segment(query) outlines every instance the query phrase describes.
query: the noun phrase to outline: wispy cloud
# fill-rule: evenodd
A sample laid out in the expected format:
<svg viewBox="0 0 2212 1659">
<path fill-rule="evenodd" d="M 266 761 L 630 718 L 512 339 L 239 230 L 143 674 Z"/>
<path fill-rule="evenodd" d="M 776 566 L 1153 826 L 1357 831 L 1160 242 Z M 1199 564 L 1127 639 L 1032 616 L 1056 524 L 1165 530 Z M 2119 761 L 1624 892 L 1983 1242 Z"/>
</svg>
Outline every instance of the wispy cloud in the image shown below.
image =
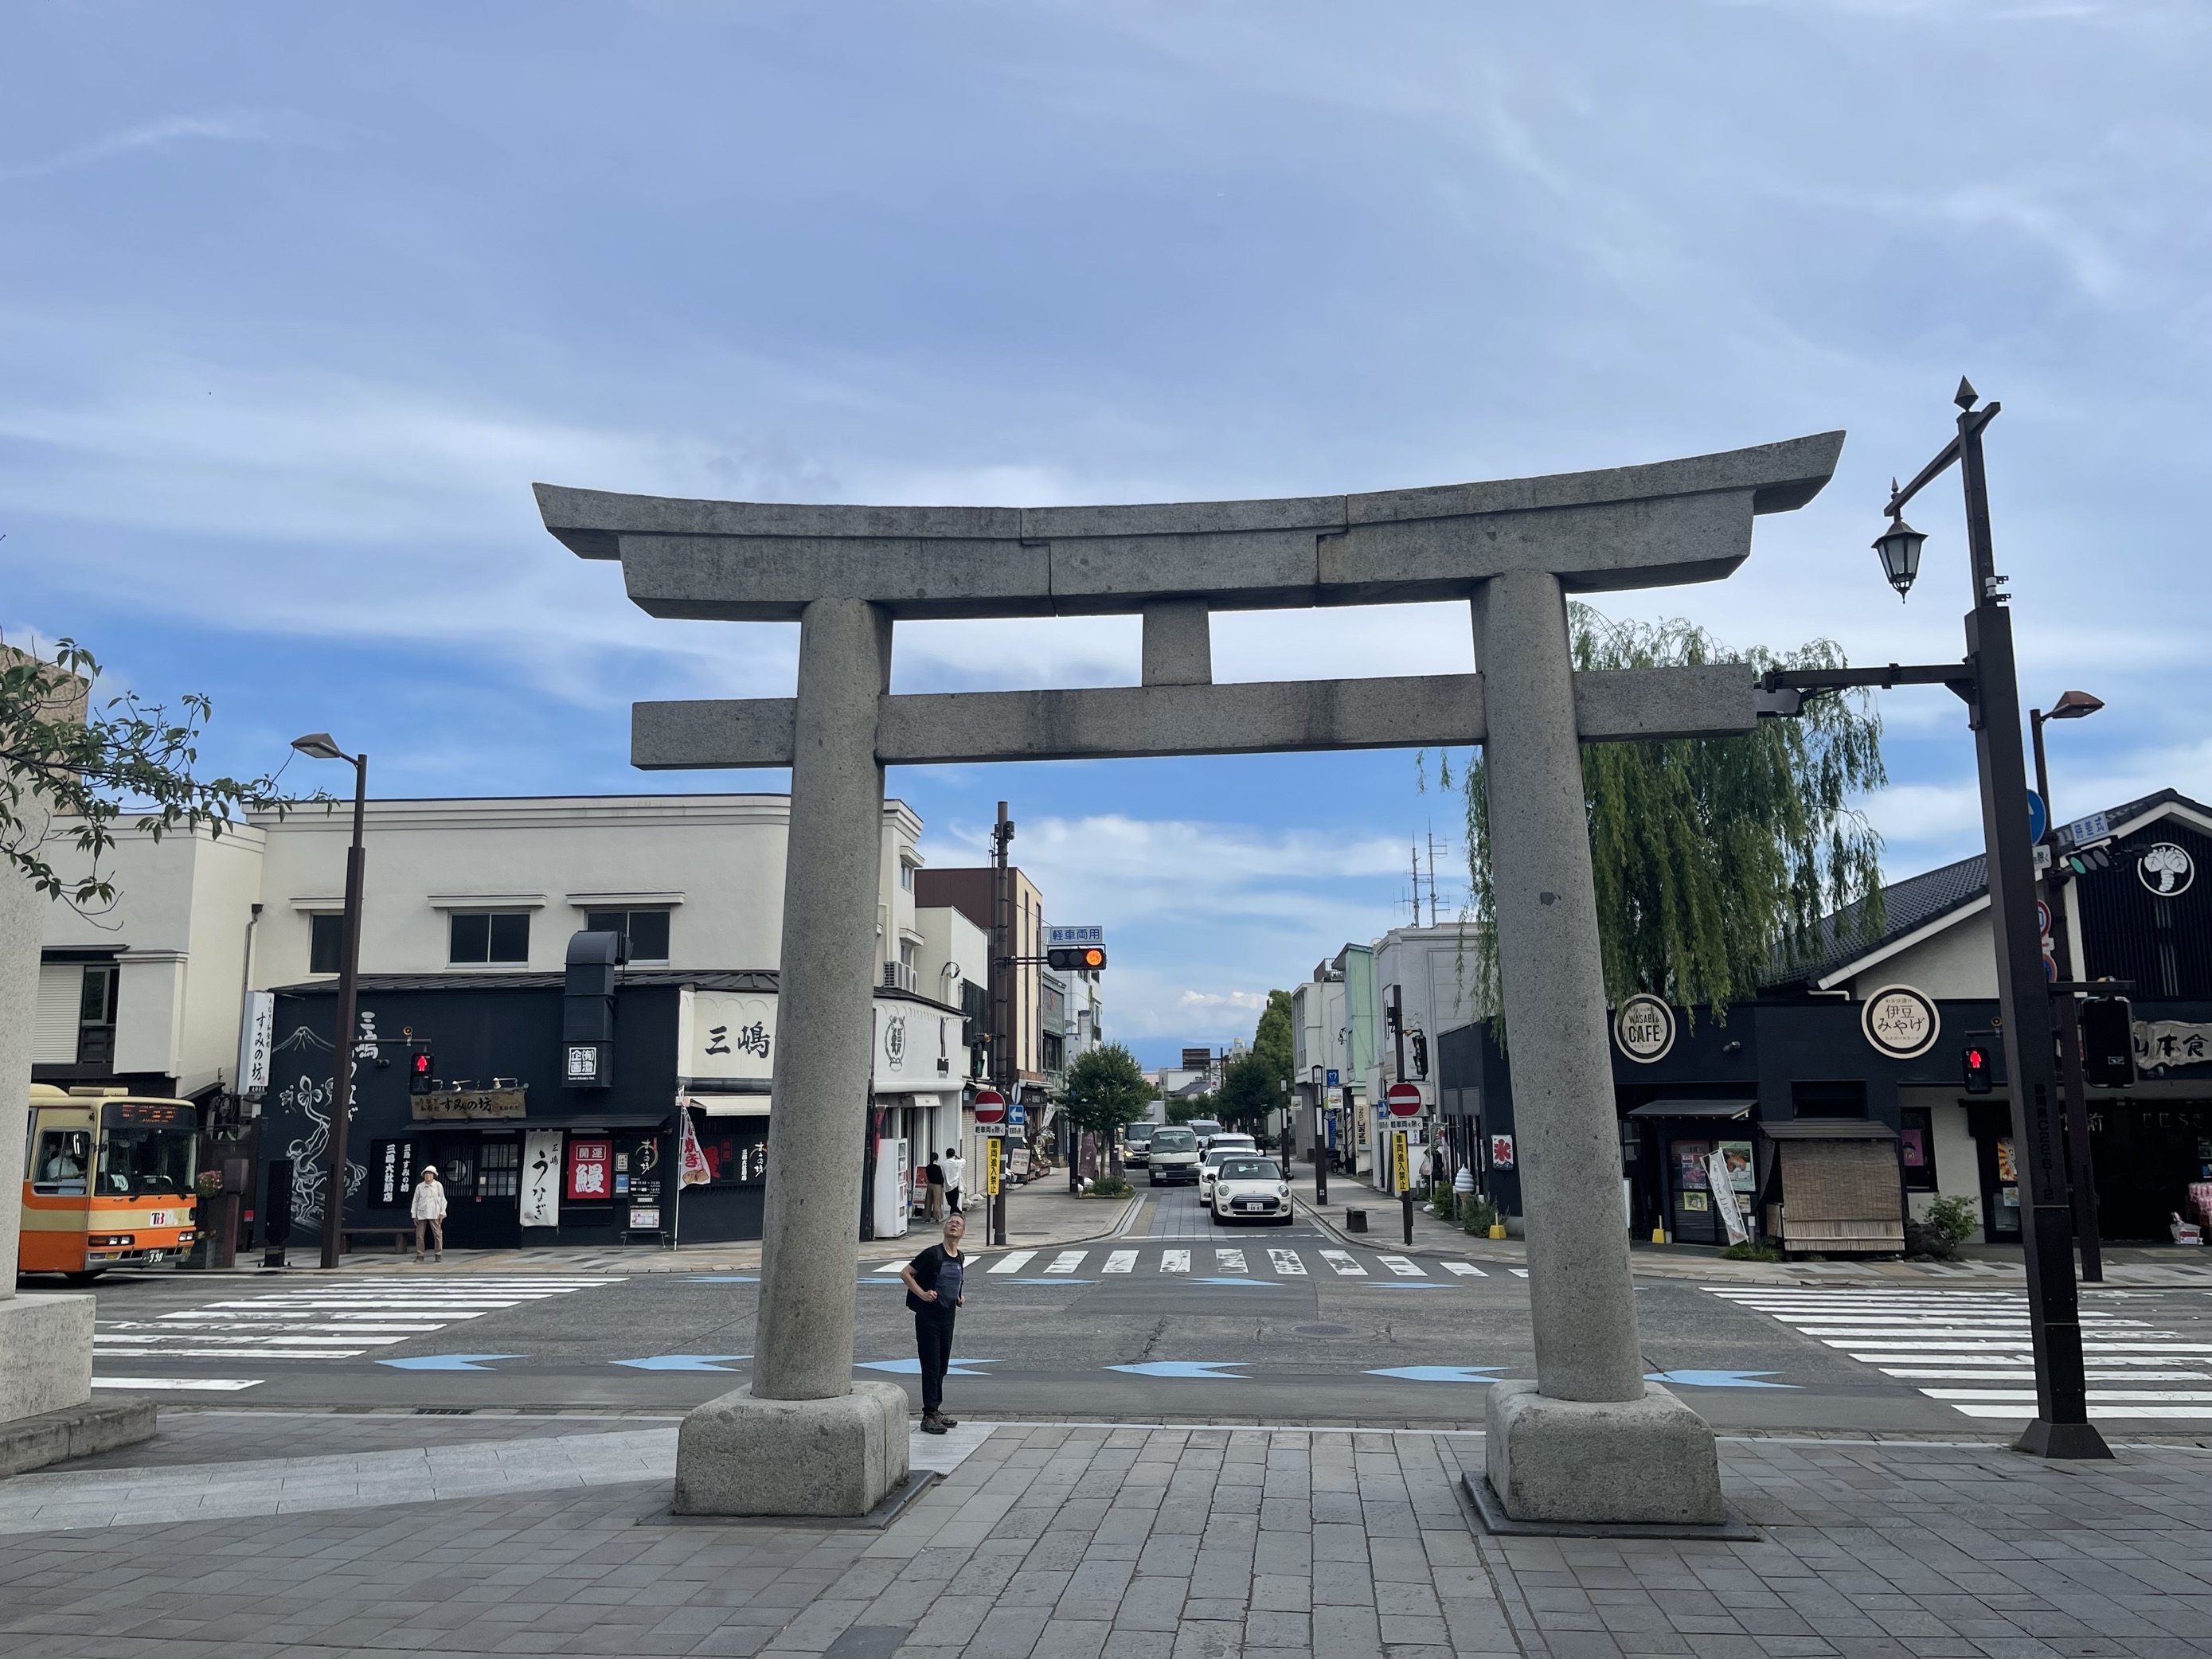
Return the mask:
<svg viewBox="0 0 2212 1659">
<path fill-rule="evenodd" d="M 12 162 L 0 161 L 0 180 L 31 179 L 87 167 L 137 153 L 166 150 L 193 142 L 235 143 L 266 143 L 276 137 L 273 118 L 249 112 L 234 111 L 216 115 L 179 115 L 114 131 L 45 156 Z"/>
</svg>

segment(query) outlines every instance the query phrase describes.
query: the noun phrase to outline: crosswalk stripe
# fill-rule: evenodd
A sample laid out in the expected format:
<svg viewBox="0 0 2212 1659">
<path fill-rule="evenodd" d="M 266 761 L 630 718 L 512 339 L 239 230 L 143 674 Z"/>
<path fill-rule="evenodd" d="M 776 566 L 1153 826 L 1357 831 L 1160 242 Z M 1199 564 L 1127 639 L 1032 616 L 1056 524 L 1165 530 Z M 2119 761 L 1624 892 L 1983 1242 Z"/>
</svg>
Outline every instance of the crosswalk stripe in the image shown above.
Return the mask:
<svg viewBox="0 0 2212 1659">
<path fill-rule="evenodd" d="M 1525 1279 L 1529 1277 L 1529 1270 L 1523 1267 L 1512 1267 L 1508 1270 L 1512 1275 Z"/>
<path fill-rule="evenodd" d="M 1487 1277 L 1484 1270 L 1468 1262 L 1448 1261 L 1442 1264 L 1447 1272 L 1460 1277 Z"/>
<path fill-rule="evenodd" d="M 1249 1271 L 1244 1253 L 1241 1249 L 1217 1248 L 1214 1253 L 1218 1270 L 1224 1273 L 1246 1274 Z"/>
<path fill-rule="evenodd" d="M 1285 1276 L 1307 1276 L 1307 1270 L 1302 1258 L 1295 1249 L 1285 1248 L 1269 1248 L 1267 1253 L 1273 1266 L 1278 1273 Z"/>
<path fill-rule="evenodd" d="M 1133 1272 L 1139 1253 L 1133 1249 L 1122 1249 L 1110 1252 L 1102 1271 L 1110 1274 L 1127 1274 Z"/>
<path fill-rule="evenodd" d="M 1088 1252 L 1081 1249 L 1062 1250 L 1052 1263 L 1043 1270 L 1048 1274 L 1073 1274 L 1085 1258 Z"/>
<path fill-rule="evenodd" d="M 1017 1273 L 1038 1254 L 1035 1249 L 1013 1251 L 1000 1258 L 987 1271 L 993 1275 Z"/>
<path fill-rule="evenodd" d="M 1356 1277 L 1366 1277 L 1366 1270 L 1347 1251 L 1323 1249 L 1319 1252 L 1323 1261 L 1340 1276 Z"/>
<path fill-rule="evenodd" d="M 1410 1259 L 1403 1255 L 1382 1255 L 1376 1259 L 1395 1275 L 1403 1278 L 1426 1277 L 1425 1270 Z"/>
<path fill-rule="evenodd" d="M 886 1276 L 902 1273 L 907 1264 L 902 1261 L 891 1261 L 872 1270 L 875 1274 Z"/>
<path fill-rule="evenodd" d="M 1187 1274 L 1189 1271 L 1191 1253 L 1188 1249 L 1166 1249 L 1162 1252 L 1160 1271 L 1168 1273 Z"/>
</svg>

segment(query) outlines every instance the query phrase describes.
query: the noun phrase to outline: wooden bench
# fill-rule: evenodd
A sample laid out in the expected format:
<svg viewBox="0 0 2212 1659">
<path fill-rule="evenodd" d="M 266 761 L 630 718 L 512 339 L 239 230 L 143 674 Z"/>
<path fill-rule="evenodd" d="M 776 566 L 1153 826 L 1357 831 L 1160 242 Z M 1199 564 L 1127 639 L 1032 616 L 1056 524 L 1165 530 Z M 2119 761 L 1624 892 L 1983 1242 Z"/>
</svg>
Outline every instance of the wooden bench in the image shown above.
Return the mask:
<svg viewBox="0 0 2212 1659">
<path fill-rule="evenodd" d="M 411 1224 L 403 1227 L 348 1227 L 342 1229 L 342 1249 L 350 1253 L 356 1238 L 391 1239 L 394 1254 L 406 1254 L 413 1247 L 415 1231 Z"/>
</svg>

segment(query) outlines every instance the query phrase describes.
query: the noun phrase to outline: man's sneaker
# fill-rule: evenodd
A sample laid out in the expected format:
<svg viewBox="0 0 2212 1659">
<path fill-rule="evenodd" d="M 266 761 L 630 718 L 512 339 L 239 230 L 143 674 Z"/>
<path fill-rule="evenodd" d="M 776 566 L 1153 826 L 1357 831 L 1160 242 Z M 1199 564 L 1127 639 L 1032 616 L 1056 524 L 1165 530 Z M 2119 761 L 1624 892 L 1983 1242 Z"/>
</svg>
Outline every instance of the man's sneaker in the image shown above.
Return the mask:
<svg viewBox="0 0 2212 1659">
<path fill-rule="evenodd" d="M 948 1430 L 958 1426 L 958 1420 L 939 1412 L 936 1419 L 943 1427 Z"/>
<path fill-rule="evenodd" d="M 927 1434 L 942 1435 L 947 1432 L 947 1427 L 944 1420 L 935 1415 L 925 1415 L 920 1425 L 921 1432 Z"/>
</svg>

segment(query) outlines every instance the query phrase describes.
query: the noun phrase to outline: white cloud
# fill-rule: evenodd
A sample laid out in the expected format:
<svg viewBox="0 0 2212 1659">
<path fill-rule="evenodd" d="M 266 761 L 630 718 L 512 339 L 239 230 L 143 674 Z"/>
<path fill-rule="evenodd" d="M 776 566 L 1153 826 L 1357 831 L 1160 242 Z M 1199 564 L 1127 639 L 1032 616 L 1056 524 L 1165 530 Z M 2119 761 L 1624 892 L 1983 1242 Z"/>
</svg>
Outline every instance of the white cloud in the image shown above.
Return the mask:
<svg viewBox="0 0 2212 1659">
<path fill-rule="evenodd" d="M 77 169 L 137 152 L 167 149 L 193 140 L 237 143 L 268 142 L 276 136 L 276 123 L 267 115 L 245 112 L 232 112 L 213 116 L 175 116 L 121 129 L 42 157 L 15 162 L 0 162 L 0 180 L 29 179 Z"/>
</svg>

